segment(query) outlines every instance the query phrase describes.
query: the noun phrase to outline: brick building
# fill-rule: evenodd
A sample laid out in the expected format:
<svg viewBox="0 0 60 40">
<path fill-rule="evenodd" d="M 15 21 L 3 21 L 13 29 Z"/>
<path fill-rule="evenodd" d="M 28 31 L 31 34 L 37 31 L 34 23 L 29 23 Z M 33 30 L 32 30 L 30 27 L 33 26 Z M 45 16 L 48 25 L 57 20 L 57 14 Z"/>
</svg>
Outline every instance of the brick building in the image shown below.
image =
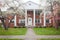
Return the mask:
<svg viewBox="0 0 60 40">
<path fill-rule="evenodd" d="M 24 13 L 25 15 L 22 16 L 20 15 L 19 15 L 19 13 L 13 16 L 12 14 L 10 15 L 10 14 L 7 14 L 8 19 L 5 20 L 5 24 L 8 25 L 9 27 L 20 27 L 20 26 L 26 26 L 26 27 L 35 27 L 35 26 L 40 27 L 41 26 L 41 27 L 44 27 L 44 26 L 55 26 L 57 23 L 55 23 L 53 19 L 54 17 L 52 16 L 52 13 L 50 12 L 48 14 L 45 15 L 45 20 L 44 20 L 44 12 L 43 12 L 43 8 L 39 4 L 36 4 L 36 3 L 29 1 L 25 3 L 22 6 L 24 6 L 25 9 L 25 13 Z M 56 2 L 55 1 L 53 6 L 53 12 L 56 20 L 58 20 L 58 24 L 60 24 L 60 13 L 58 13 L 58 10 L 60 10 L 60 4 Z M 11 22 L 10 20 L 12 20 Z M 46 22 L 44 23 L 44 21 Z M 22 8 L 21 8 L 22 9 Z M 60 26 L 60 25 L 59 26 Z"/>
</svg>

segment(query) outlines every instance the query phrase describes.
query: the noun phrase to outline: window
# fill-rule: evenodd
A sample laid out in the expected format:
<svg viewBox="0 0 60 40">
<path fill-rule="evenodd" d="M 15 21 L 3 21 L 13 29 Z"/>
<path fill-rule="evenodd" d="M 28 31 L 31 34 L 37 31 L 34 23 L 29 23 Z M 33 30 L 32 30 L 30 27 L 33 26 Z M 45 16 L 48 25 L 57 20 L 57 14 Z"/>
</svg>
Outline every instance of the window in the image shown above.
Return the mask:
<svg viewBox="0 0 60 40">
<path fill-rule="evenodd" d="M 46 19 L 46 23 L 51 23 L 51 19 Z"/>
<path fill-rule="evenodd" d="M 36 19 L 35 22 L 36 23 L 40 23 L 40 19 Z"/>
<path fill-rule="evenodd" d="M 41 10 L 35 10 L 35 14 L 37 15 L 41 15 L 39 14 L 43 11 Z"/>
<path fill-rule="evenodd" d="M 37 19 L 36 18 L 35 23 L 37 23 Z"/>
<path fill-rule="evenodd" d="M 49 19 L 46 19 L 46 23 L 49 23 Z"/>
<path fill-rule="evenodd" d="M 25 19 L 20 19 L 19 22 L 20 27 L 21 26 L 25 26 Z"/>
<path fill-rule="evenodd" d="M 20 18 L 19 23 L 25 23 L 25 19 L 21 19 Z"/>
<path fill-rule="evenodd" d="M 41 20 L 40 18 L 40 23 L 42 23 Z"/>
<path fill-rule="evenodd" d="M 9 22 L 14 23 L 14 19 L 10 20 L 9 21 Z"/>
</svg>

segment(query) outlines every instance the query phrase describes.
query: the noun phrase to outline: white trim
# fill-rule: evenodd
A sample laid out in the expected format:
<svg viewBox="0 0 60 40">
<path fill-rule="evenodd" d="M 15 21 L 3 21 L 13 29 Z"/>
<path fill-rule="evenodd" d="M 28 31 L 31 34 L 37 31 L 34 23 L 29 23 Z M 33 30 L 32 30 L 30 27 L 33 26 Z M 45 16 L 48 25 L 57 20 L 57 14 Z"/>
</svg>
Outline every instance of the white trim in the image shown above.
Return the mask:
<svg viewBox="0 0 60 40">
<path fill-rule="evenodd" d="M 21 23 L 21 19 L 19 19 L 19 23 Z"/>
<path fill-rule="evenodd" d="M 40 23 L 42 23 L 41 20 L 40 18 Z"/>
<path fill-rule="evenodd" d="M 35 9 L 34 9 L 33 13 L 34 11 L 33 15 L 34 13 L 34 20 L 32 21 L 34 21 L 33 25 L 34 24 L 35 27 Z"/>
<path fill-rule="evenodd" d="M 49 19 L 49 23 L 51 23 L 51 19 Z"/>
<path fill-rule="evenodd" d="M 0 23 L 3 23 L 1 21 L 0 19 Z"/>
<path fill-rule="evenodd" d="M 46 12 L 44 12 L 44 26 L 46 26 Z"/>
<path fill-rule="evenodd" d="M 27 26 L 27 10 L 25 10 L 25 26 Z"/>
<path fill-rule="evenodd" d="M 14 26 L 17 26 L 16 21 L 16 14 L 14 18 L 15 19 L 14 22 Z"/>
</svg>

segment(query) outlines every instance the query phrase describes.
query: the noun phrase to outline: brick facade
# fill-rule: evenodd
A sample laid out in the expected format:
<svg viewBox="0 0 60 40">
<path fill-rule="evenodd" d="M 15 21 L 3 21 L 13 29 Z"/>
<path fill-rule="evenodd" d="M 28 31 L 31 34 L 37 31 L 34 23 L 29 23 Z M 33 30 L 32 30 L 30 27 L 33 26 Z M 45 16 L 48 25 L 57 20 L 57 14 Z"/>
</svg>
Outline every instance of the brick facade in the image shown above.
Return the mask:
<svg viewBox="0 0 60 40">
<path fill-rule="evenodd" d="M 60 3 L 56 2 L 54 2 L 53 5 L 53 15 L 52 13 L 48 13 L 46 16 L 46 19 L 49 19 L 49 23 L 46 23 L 46 26 L 49 26 L 47 27 L 52 26 L 56 26 L 56 25 L 60 26 L 59 23 L 60 25 Z M 14 20 L 14 15 L 7 14 L 7 19 L 6 17 L 5 22 L 6 26 L 8 26 L 12 28 L 15 26 L 14 24 L 15 24 L 14 22 L 15 18 Z M 35 15 L 35 19 L 41 19 L 41 23 L 35 23 L 35 26 L 44 26 L 44 13 L 43 12 L 39 15 Z M 25 26 L 25 23 L 24 25 L 20 23 L 19 23 L 21 19 L 25 19 L 25 15 L 23 16 L 22 16 L 18 14 L 16 14 L 16 25 L 18 27 L 23 26 Z M 34 25 L 34 12 L 32 11 L 27 10 L 27 25 L 28 23 L 28 19 L 29 17 L 32 18 L 32 25 Z M 55 20 L 52 19 L 56 18 L 55 19 Z M 55 21 L 56 19 L 57 23 Z M 53 16 L 54 13 L 54 18 Z M 1 7 L 1 3 L 0 5 Z M 32 8 L 32 10 L 33 10 L 33 9 Z M 42 9 L 42 11 L 43 11 L 43 10 Z M 13 20 L 13 21 L 12 22 L 12 20 Z M 25 20 L 25 22 L 26 22 L 26 21 Z"/>
</svg>

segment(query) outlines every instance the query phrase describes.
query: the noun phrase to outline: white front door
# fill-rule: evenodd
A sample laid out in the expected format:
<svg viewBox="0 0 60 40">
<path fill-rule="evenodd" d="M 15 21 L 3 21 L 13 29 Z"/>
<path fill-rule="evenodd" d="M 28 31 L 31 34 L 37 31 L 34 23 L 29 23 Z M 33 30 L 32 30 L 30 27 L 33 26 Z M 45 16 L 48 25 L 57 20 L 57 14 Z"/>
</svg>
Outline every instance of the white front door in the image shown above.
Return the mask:
<svg viewBox="0 0 60 40">
<path fill-rule="evenodd" d="M 32 26 L 32 18 L 28 18 L 28 26 Z"/>
</svg>

